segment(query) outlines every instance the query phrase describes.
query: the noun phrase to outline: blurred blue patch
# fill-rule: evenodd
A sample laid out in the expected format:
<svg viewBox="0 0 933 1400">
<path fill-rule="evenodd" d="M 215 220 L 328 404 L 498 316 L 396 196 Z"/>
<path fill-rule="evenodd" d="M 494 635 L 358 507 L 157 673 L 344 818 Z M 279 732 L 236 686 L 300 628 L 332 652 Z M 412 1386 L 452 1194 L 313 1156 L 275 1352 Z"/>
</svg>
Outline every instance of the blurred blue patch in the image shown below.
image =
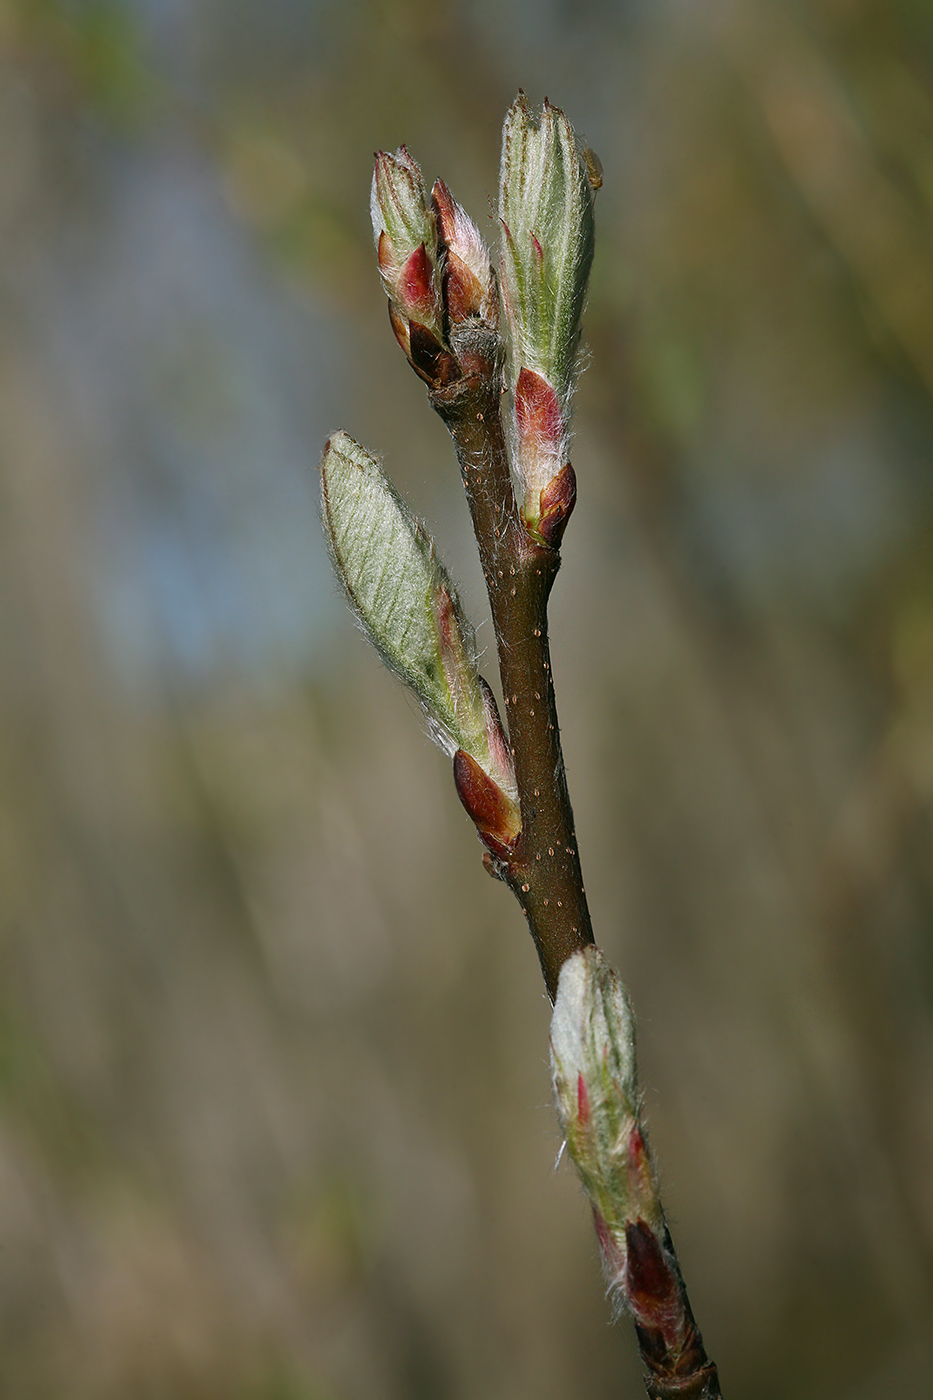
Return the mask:
<svg viewBox="0 0 933 1400">
<path fill-rule="evenodd" d="M 100 172 L 108 181 L 93 211 L 83 211 L 58 232 L 34 273 L 31 299 L 42 329 L 50 381 L 74 414 L 79 441 L 73 465 L 86 465 L 99 524 L 96 592 L 107 643 L 128 680 L 169 663 L 179 675 L 201 679 L 219 667 L 307 666 L 337 609 L 316 515 L 317 467 L 322 442 L 339 418 L 337 387 L 348 381 L 342 326 L 307 299 L 292 298 L 228 211 L 216 172 L 188 143 L 164 141 L 122 163 L 116 156 Z"/>
</svg>

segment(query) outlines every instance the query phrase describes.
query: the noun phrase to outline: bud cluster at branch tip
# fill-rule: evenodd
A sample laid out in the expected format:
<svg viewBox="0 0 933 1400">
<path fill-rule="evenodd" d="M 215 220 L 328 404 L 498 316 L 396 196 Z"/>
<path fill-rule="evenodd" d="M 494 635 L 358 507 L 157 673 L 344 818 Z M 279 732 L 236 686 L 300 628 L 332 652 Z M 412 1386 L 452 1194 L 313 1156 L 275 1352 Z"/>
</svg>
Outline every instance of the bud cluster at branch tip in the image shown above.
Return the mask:
<svg viewBox="0 0 933 1400">
<path fill-rule="evenodd" d="M 426 716 L 431 737 L 454 759 L 458 790 L 485 843 L 498 856 L 510 850 L 521 828 L 511 759 L 494 698 L 478 672 L 474 631 L 461 607 L 457 593 L 426 532 L 370 453 L 341 431 L 327 441 L 321 466 L 322 517 L 333 566 L 354 612 L 384 662 L 414 691 Z M 473 782 L 462 782 L 460 774 L 466 765 Z"/>
<path fill-rule="evenodd" d="M 442 181 L 436 181 L 429 201 L 419 166 L 403 145 L 393 155 L 382 151 L 376 155 L 371 194 L 371 213 L 380 275 L 389 300 L 390 319 L 397 339 L 419 377 L 433 387 L 442 387 L 455 381 L 462 374 L 456 351 L 459 330 L 478 324 L 494 330 L 498 317 L 496 285 L 487 251 L 476 227 Z"/>
<path fill-rule="evenodd" d="M 522 512 L 527 527 L 547 544 L 558 545 L 575 500 L 575 479 L 568 459 L 570 409 L 582 317 L 594 244 L 594 194 L 602 180 L 594 153 L 578 149 L 572 127 L 562 112 L 545 101 L 539 119 L 533 116 L 521 92 L 507 114 L 503 134 L 499 212 L 501 231 L 500 277 L 508 356 L 508 387 L 512 395 L 511 445 L 516 474 L 523 490 Z"/>
</svg>

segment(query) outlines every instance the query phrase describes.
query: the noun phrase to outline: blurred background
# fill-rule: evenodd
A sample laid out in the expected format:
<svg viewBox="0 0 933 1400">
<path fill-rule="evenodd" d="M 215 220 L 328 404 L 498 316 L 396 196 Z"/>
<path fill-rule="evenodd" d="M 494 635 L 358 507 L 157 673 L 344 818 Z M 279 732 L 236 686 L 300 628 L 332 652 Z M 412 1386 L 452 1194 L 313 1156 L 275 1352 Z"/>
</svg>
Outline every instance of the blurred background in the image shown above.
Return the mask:
<svg viewBox="0 0 933 1400">
<path fill-rule="evenodd" d="M 580 842 L 597 935 L 633 992 L 651 1133 L 694 1307 L 730 1400 L 868 1400 L 933 1394 L 933 11 L 926 0 L 475 0 L 0 0 L 0 1395 L 18 1400 L 491 1400 L 636 1397 L 642 1393 L 630 1326 L 610 1327 L 586 1207 L 558 1152 L 547 1074 L 548 1005 L 518 906 L 482 872 L 478 843 L 414 708 L 354 631 L 329 573 L 316 512 L 316 467 L 324 437 L 340 425 L 376 451 L 433 531 L 477 621 L 486 613 L 452 452 L 391 335 L 372 255 L 367 199 L 373 150 L 407 143 L 431 179 L 440 173 L 493 240 L 500 121 L 518 87 L 563 106 L 605 166 L 574 455 L 580 494 L 552 604 L 553 657 Z"/>
</svg>

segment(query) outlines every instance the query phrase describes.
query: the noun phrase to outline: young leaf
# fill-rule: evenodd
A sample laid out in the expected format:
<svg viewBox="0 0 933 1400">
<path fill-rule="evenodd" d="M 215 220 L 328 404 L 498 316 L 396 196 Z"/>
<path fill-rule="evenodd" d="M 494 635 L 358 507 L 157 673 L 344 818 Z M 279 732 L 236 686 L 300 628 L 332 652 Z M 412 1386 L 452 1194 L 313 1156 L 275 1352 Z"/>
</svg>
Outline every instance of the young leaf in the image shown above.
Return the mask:
<svg viewBox="0 0 933 1400">
<path fill-rule="evenodd" d="M 478 674 L 474 631 L 463 612 L 457 593 L 425 530 L 393 486 L 374 457 L 342 431 L 327 441 L 321 466 L 323 521 L 334 569 L 361 624 L 385 663 L 415 692 L 426 715 L 431 736 L 451 756 L 463 749 L 493 780 L 511 801 L 517 795 L 495 707 Z"/>
</svg>

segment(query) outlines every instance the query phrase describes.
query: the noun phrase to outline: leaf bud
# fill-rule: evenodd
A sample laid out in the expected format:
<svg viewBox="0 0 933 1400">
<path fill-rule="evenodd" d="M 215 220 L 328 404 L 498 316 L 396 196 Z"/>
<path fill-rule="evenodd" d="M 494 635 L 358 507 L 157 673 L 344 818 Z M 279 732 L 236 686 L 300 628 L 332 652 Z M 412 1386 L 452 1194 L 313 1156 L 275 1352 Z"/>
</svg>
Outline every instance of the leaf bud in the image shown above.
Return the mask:
<svg viewBox="0 0 933 1400">
<path fill-rule="evenodd" d="M 454 778 L 460 800 L 476 826 L 481 839 L 493 855 L 501 860 L 506 859 L 513 849 L 521 830 L 521 819 L 517 802 L 502 789 L 476 761 L 473 757 L 461 749 L 454 756 Z"/>
<path fill-rule="evenodd" d="M 392 310 L 394 330 L 409 354 L 408 327 L 416 324 L 440 348 L 444 343 L 443 312 L 438 264 L 437 222 L 426 193 L 420 167 L 402 145 L 394 154 L 379 152 L 376 156 L 371 192 L 370 208 L 380 274 Z"/>
<path fill-rule="evenodd" d="M 534 117 L 520 92 L 506 117 L 503 136 L 499 210 L 501 230 L 501 289 L 508 353 L 508 386 L 513 396 L 512 451 L 517 474 L 524 489 L 523 514 L 527 527 L 551 545 L 560 542 L 541 531 L 539 523 L 546 509 L 540 497 L 568 461 L 570 408 L 582 316 L 594 244 L 594 155 L 586 159 L 578 149 L 572 127 L 562 112 L 545 101 L 539 119 Z"/>
<path fill-rule="evenodd" d="M 597 947 L 590 946 L 570 956 L 561 970 L 551 1027 L 551 1066 L 558 1115 L 570 1154 L 592 1206 L 608 1285 L 617 1298 L 631 1306 L 628 1283 L 629 1249 L 627 1230 L 641 1224 L 654 1236 L 663 1237 L 665 1229 L 653 1166 L 640 1121 L 633 1018 L 626 990 Z"/>
<path fill-rule="evenodd" d="M 460 750 L 467 754 L 511 804 L 517 796 L 511 762 L 491 693 L 478 674 L 474 631 L 464 613 L 453 584 L 437 556 L 432 540 L 373 457 L 345 433 L 337 432 L 326 443 L 321 468 L 322 517 L 332 562 L 353 611 L 384 662 L 415 692 L 426 716 L 430 735 L 451 757 Z"/>
</svg>

